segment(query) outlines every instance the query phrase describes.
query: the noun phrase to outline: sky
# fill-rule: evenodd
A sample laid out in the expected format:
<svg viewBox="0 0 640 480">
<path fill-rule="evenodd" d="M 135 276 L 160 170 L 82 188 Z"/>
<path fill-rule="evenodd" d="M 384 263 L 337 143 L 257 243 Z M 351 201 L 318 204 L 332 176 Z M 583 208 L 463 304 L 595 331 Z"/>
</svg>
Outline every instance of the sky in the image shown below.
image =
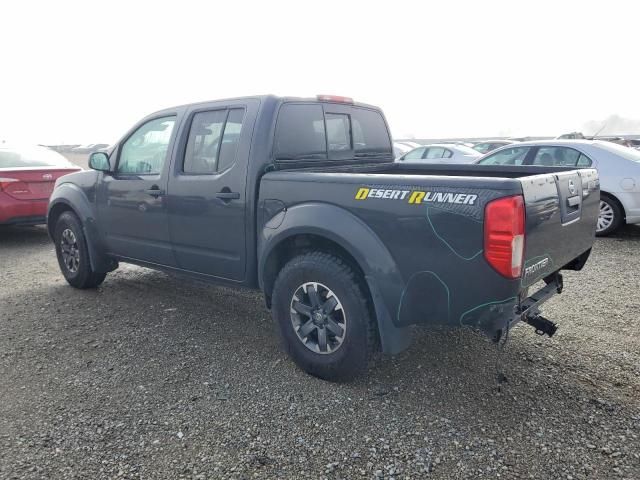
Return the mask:
<svg viewBox="0 0 640 480">
<path fill-rule="evenodd" d="M 321 93 L 343 95 L 382 107 L 395 138 L 422 138 L 555 135 L 592 127 L 615 114 L 630 129 L 640 128 L 640 2 L 631 1 L 401 1 L 189 1 L 23 1 L 0 1 L 0 140 L 49 144 L 72 143 L 113 143 L 139 119 L 156 110 L 184 103 L 238 96 L 271 93 L 279 95 L 314 96 Z"/>
</svg>

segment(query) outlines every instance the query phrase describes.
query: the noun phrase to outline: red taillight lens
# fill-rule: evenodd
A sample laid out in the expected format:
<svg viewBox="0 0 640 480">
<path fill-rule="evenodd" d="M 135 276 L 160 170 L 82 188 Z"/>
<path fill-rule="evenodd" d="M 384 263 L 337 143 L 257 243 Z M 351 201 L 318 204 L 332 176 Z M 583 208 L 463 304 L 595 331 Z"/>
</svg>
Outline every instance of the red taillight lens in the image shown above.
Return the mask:
<svg viewBox="0 0 640 480">
<path fill-rule="evenodd" d="M 6 178 L 0 177 L 0 191 L 6 191 L 9 187 L 17 182 L 19 182 L 19 180 L 11 178 Z"/>
<path fill-rule="evenodd" d="M 521 276 L 524 250 L 525 232 L 525 215 L 524 198 L 520 195 L 496 199 L 488 203 L 485 209 L 484 238 L 484 255 L 489 264 L 502 275 L 508 278 L 517 278 Z"/>
<path fill-rule="evenodd" d="M 0 177 L 0 191 L 5 193 L 10 196 L 17 199 L 24 199 L 24 196 L 30 194 L 31 191 L 28 184 L 20 180 L 11 178 L 4 178 Z"/>
</svg>

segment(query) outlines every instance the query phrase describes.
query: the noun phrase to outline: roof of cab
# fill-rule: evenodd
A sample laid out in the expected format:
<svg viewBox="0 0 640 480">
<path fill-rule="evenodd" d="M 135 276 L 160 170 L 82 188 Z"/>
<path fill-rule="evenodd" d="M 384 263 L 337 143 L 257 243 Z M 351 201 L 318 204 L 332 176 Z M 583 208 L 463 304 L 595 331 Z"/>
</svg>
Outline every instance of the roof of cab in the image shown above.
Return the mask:
<svg viewBox="0 0 640 480">
<path fill-rule="evenodd" d="M 196 106 L 205 106 L 212 103 L 221 103 L 233 101 L 239 101 L 247 99 L 255 99 L 262 102 L 269 101 L 282 103 L 289 102 L 302 102 L 325 103 L 334 103 L 342 105 L 350 105 L 367 108 L 380 109 L 379 107 L 364 103 L 355 101 L 352 103 L 325 100 L 321 100 L 316 97 L 277 96 L 270 94 L 265 95 L 261 95 L 234 97 L 221 99 L 216 99 L 180 105 L 166 108 L 156 111 L 148 116 L 153 116 L 164 113 L 169 113 L 179 109 L 184 109 Z"/>
</svg>

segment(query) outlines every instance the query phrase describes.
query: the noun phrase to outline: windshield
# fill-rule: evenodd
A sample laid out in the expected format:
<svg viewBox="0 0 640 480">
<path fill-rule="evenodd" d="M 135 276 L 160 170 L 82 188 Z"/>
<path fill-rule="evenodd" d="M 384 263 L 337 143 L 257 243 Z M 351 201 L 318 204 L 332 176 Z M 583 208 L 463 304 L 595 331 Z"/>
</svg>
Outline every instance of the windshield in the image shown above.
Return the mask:
<svg viewBox="0 0 640 480">
<path fill-rule="evenodd" d="M 13 148 L 0 146 L 0 168 L 13 168 L 36 167 L 69 167 L 73 165 L 60 154 L 47 148 L 34 146 L 21 148 Z"/>
<path fill-rule="evenodd" d="M 598 142 L 599 147 L 609 152 L 628 160 L 640 163 L 640 151 L 628 147 L 613 143 L 609 142 Z"/>
</svg>

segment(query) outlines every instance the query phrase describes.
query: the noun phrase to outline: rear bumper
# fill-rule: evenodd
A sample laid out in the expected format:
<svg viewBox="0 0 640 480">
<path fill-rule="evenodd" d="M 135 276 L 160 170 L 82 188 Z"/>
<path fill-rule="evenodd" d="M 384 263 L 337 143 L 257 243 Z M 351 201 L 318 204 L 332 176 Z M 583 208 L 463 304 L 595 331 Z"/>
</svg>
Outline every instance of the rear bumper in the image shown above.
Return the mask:
<svg viewBox="0 0 640 480">
<path fill-rule="evenodd" d="M 618 192 L 614 194 L 618 199 L 622 205 L 625 211 L 626 223 L 631 224 L 636 224 L 640 223 L 640 192 Z"/>
<path fill-rule="evenodd" d="M 48 203 L 48 199 L 40 200 L 17 200 L 7 195 L 6 193 L 0 192 L 0 224 L 9 225 L 17 224 L 26 225 L 46 224 L 46 215 Z"/>
</svg>

